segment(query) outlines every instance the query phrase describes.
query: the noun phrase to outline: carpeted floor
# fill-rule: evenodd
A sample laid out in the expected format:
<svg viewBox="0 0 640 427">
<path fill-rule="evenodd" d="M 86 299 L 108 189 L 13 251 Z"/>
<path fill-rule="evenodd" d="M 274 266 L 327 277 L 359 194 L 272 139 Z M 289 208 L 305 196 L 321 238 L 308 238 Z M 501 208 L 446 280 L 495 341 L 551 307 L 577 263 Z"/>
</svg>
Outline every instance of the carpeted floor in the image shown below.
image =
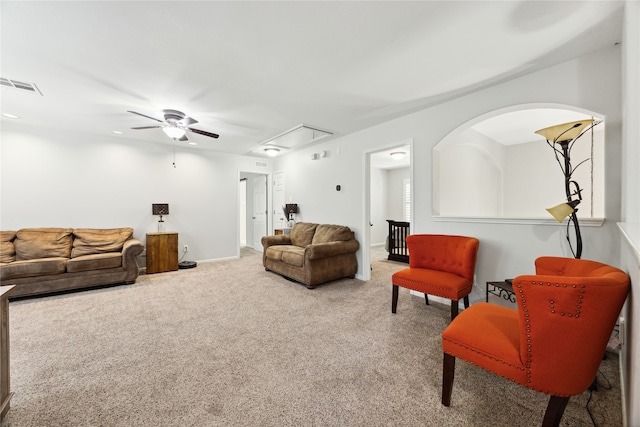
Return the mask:
<svg viewBox="0 0 640 427">
<path fill-rule="evenodd" d="M 548 397 L 458 361 L 451 408 L 440 404 L 442 365 L 440 333 L 448 324 L 449 306 L 435 303 L 426 306 L 423 299 L 401 290 L 397 315 L 391 315 L 391 273 L 406 266 L 374 256 L 372 281 L 341 280 L 310 289 L 262 269 L 261 254 L 245 249 L 240 259 L 198 265 L 195 269 L 139 277 L 137 284 L 10 302 L 11 340 L 12 407 L 0 427 L 65 426 L 540 426 Z M 602 364 L 601 384 L 611 383 L 610 390 L 601 386 L 589 403 L 598 426 L 621 426 L 621 414 L 617 355 L 611 355 Z M 588 426 L 592 424 L 585 406 L 590 392 L 571 398 L 562 421 L 563 426 Z"/>
</svg>

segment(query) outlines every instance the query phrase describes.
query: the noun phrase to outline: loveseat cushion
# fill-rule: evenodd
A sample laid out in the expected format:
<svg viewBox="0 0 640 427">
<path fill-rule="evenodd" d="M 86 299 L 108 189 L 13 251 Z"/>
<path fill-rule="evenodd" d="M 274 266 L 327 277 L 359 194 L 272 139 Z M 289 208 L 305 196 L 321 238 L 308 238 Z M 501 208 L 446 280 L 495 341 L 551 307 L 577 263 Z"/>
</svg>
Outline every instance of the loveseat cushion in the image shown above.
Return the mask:
<svg viewBox="0 0 640 427">
<path fill-rule="evenodd" d="M 16 255 L 15 257 L 16 261 L 28 260 L 44 258 L 57 258 L 55 257 L 69 258 L 71 253 L 72 241 L 71 235 L 74 229 L 69 228 L 29 228 L 19 230 L 14 241 Z"/>
<path fill-rule="evenodd" d="M 268 247 L 265 254 L 267 258 L 276 261 L 280 261 L 293 266 L 301 267 L 304 263 L 304 259 L 305 249 L 301 247 L 293 245 L 277 245 Z"/>
<path fill-rule="evenodd" d="M 71 258 L 75 258 L 87 255 L 108 253 L 115 252 L 121 252 L 125 242 L 133 236 L 133 228 L 97 229 L 90 229 L 75 229 L 73 232 L 74 237 Z"/>
<path fill-rule="evenodd" d="M 0 231 L 0 263 L 9 263 L 15 261 L 15 247 L 13 241 L 16 236 L 16 231 Z"/>
<path fill-rule="evenodd" d="M 314 236 L 315 231 L 318 224 L 312 223 L 299 222 L 295 224 L 290 234 L 292 245 L 298 246 L 303 248 L 312 243 Z"/>
<path fill-rule="evenodd" d="M 108 253 L 86 255 L 73 258 L 67 262 L 67 272 L 71 273 L 75 272 L 99 270 L 104 269 L 122 267 L 122 254 L 118 252 L 112 252 Z"/>
<path fill-rule="evenodd" d="M 327 243 L 335 241 L 346 241 L 354 239 L 354 235 L 350 228 L 345 226 L 325 224 L 319 224 L 315 230 L 315 233 L 312 240 L 312 244 Z"/>
<path fill-rule="evenodd" d="M 65 272 L 67 258 L 55 257 L 16 261 L 8 264 L 2 264 L 0 270 L 0 280 L 4 281 L 26 277 L 50 276 L 51 275 L 61 274 Z"/>
</svg>

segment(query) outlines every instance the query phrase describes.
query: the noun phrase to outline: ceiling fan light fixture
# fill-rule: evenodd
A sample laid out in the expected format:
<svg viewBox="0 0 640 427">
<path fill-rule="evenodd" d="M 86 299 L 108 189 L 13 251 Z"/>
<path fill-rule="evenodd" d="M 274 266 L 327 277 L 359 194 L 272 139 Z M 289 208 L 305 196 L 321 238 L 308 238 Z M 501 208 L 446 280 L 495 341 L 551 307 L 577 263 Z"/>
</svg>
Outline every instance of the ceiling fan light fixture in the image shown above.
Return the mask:
<svg viewBox="0 0 640 427">
<path fill-rule="evenodd" d="M 162 128 L 162 129 L 165 133 L 168 136 L 173 139 L 179 139 L 183 137 L 185 135 L 186 131 L 174 125 L 170 125 L 168 126 Z"/>
<path fill-rule="evenodd" d="M 266 154 L 271 157 L 273 157 L 277 156 L 280 150 L 276 147 L 268 147 L 264 149 L 265 154 Z"/>
</svg>

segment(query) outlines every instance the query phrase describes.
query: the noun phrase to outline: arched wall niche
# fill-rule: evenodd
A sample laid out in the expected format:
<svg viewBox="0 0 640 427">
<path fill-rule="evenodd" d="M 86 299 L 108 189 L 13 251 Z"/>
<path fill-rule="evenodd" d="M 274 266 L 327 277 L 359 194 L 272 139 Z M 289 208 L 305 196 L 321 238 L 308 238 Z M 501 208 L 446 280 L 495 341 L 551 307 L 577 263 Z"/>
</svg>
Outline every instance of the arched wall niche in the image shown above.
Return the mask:
<svg viewBox="0 0 640 427">
<path fill-rule="evenodd" d="M 489 112 L 464 123 L 441 140 L 433 149 L 433 169 L 432 214 L 435 220 L 450 220 L 474 218 L 478 220 L 537 219 L 544 222 L 556 221 L 544 210 L 565 201 L 564 176 L 551 148 L 535 131 L 551 126 L 573 121 L 591 118 L 601 122 L 577 140 L 571 150 L 571 163 L 575 170 L 572 178 L 582 187 L 582 201 L 578 208 L 578 219 L 604 219 L 604 184 L 605 124 L 603 115 L 573 106 L 544 103 L 512 106 Z"/>
</svg>

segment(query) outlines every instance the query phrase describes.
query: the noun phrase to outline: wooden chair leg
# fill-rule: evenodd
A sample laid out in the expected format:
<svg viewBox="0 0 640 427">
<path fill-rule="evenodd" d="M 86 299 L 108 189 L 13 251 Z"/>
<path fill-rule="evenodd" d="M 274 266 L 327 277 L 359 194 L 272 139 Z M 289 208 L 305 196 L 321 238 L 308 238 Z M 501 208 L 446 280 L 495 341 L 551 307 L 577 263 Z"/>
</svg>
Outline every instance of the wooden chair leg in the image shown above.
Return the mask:
<svg viewBox="0 0 640 427">
<path fill-rule="evenodd" d="M 468 295 L 464 297 L 464 306 L 465 308 L 469 308 L 469 297 Z"/>
<path fill-rule="evenodd" d="M 459 311 L 458 306 L 458 300 L 451 300 L 451 320 L 452 320 L 457 316 Z"/>
<path fill-rule="evenodd" d="M 392 313 L 396 313 L 398 297 L 398 286 L 396 285 L 392 285 Z"/>
<path fill-rule="evenodd" d="M 447 407 L 450 406 L 453 382 L 454 378 L 455 366 L 455 357 L 450 355 L 444 352 L 443 367 L 442 404 Z"/>
<path fill-rule="evenodd" d="M 544 417 L 542 425 L 544 427 L 555 427 L 559 426 L 562 417 L 566 406 L 567 406 L 570 397 L 565 397 L 555 396 L 551 395 Z"/>
<path fill-rule="evenodd" d="M 426 305 L 430 305 L 429 304 L 428 294 L 426 293 L 424 294 L 425 300 Z"/>
</svg>

